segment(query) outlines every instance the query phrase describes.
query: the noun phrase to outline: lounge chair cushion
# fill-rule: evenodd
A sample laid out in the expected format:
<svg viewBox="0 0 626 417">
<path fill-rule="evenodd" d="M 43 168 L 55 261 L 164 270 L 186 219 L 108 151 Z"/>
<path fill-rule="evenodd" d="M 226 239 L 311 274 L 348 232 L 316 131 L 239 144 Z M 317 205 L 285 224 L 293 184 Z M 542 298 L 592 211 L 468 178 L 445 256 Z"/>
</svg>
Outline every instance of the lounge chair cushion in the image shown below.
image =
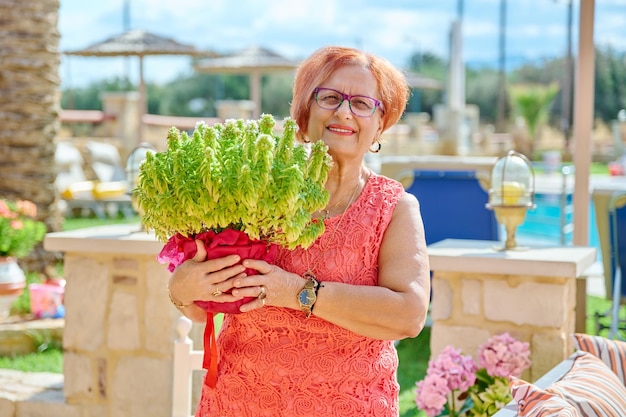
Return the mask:
<svg viewBox="0 0 626 417">
<path fill-rule="evenodd" d="M 521 380 L 517 380 L 515 377 L 511 377 L 512 381 L 512 387 L 515 387 L 513 399 L 518 403 L 518 416 L 549 417 L 581 417 L 577 410 L 561 397 L 549 394 L 539 389 L 533 385 Z"/>
<path fill-rule="evenodd" d="M 601 359 L 620 379 L 623 385 L 626 385 L 626 342 L 622 341 L 609 339 L 601 336 L 590 335 L 576 332 L 573 336 L 574 347 L 578 350 L 588 352 Z"/>
<path fill-rule="evenodd" d="M 518 415 L 530 417 L 563 416 L 599 416 L 603 417 L 626 416 L 626 389 L 616 375 L 598 357 L 586 352 L 577 352 L 571 368 L 561 379 L 543 390 L 528 382 L 515 378 L 511 378 L 511 387 L 512 395 L 518 404 Z M 564 400 L 570 405 L 566 405 L 556 397 Z M 576 412 L 572 412 L 572 407 Z"/>
</svg>

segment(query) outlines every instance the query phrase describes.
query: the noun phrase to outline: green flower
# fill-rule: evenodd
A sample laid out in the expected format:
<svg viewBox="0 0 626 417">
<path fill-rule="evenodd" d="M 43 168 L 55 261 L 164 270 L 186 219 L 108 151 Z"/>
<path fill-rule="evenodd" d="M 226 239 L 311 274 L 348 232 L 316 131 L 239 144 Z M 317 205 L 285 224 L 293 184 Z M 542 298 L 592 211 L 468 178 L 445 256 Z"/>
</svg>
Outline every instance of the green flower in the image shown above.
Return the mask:
<svg viewBox="0 0 626 417">
<path fill-rule="evenodd" d="M 167 140 L 168 150 L 147 156 L 141 167 L 138 185 L 134 191 L 140 209 L 143 214 L 142 221 L 147 230 L 154 230 L 157 238 L 164 241 L 176 233 L 190 236 L 209 230 L 219 231 L 228 228 L 244 231 L 250 238 L 263 240 L 289 248 L 310 246 L 324 230 L 323 222 L 312 219 L 312 213 L 326 207 L 329 196 L 324 187 L 332 161 L 322 140 L 312 145 L 309 151 L 295 140 L 297 125 L 293 119 L 287 118 L 282 123 L 282 135 L 274 136 L 276 122 L 272 116 L 265 114 L 258 120 L 230 120 L 212 127 L 200 122 L 191 136 L 174 128 L 169 129 Z"/>
<path fill-rule="evenodd" d="M 512 400 L 508 380 L 502 377 L 496 377 L 493 382 L 482 391 L 474 390 L 470 390 L 469 394 L 473 402 L 473 406 L 468 412 L 468 417 L 490 417 Z"/>
</svg>

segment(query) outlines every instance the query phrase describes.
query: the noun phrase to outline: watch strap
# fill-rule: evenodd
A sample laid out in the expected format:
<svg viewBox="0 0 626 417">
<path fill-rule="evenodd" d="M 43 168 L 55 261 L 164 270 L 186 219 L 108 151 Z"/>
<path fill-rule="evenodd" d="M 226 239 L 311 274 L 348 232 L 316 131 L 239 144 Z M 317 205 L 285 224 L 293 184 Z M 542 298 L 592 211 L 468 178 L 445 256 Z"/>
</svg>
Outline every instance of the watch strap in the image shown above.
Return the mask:
<svg viewBox="0 0 626 417">
<path fill-rule="evenodd" d="M 316 303 L 318 294 L 320 288 L 324 287 L 324 285 L 319 281 L 316 282 L 318 283 L 314 291 L 316 296 L 315 301 L 311 307 L 310 310 L 310 316 L 313 312 L 313 309 Z"/>
<path fill-rule="evenodd" d="M 300 306 L 302 310 L 305 314 L 307 318 L 311 315 L 314 306 L 317 299 L 317 294 L 321 285 L 321 284 L 316 278 L 313 274 L 307 273 L 302 276 L 307 279 L 306 283 L 298 295 L 298 299 Z M 306 293 L 313 292 L 313 297 L 312 302 L 309 304 L 302 302 L 302 296 L 306 291 Z"/>
</svg>

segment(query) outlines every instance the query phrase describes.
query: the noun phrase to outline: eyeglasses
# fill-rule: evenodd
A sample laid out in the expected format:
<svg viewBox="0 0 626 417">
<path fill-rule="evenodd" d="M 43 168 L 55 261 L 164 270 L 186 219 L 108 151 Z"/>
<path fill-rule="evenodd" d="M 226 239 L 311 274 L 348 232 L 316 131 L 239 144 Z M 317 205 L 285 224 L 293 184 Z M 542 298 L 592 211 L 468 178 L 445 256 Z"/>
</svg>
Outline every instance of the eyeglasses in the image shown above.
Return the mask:
<svg viewBox="0 0 626 417">
<path fill-rule="evenodd" d="M 348 95 L 333 89 L 316 87 L 314 90 L 315 98 L 316 102 L 321 108 L 329 110 L 335 110 L 339 108 L 346 99 L 348 102 L 350 111 L 356 116 L 361 117 L 369 117 L 375 113 L 377 107 L 383 111 L 381 101 L 367 96 L 359 95 Z"/>
</svg>

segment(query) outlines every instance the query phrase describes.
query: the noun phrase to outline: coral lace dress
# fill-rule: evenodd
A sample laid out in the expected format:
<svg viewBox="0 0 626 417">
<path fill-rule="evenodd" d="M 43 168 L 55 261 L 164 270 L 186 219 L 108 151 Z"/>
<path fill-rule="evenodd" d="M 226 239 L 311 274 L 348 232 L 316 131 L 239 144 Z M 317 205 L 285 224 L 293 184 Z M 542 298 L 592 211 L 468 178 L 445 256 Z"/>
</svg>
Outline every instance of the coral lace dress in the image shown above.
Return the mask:
<svg viewBox="0 0 626 417">
<path fill-rule="evenodd" d="M 196 417 L 284 416 L 289 417 L 300 416 L 314 417 L 397 416 L 399 387 L 396 377 L 398 359 L 393 342 L 373 339 L 361 336 L 312 315 L 306 320 L 304 313 L 298 310 L 269 306 L 242 314 L 226 314 L 218 340 L 218 367 L 217 384 L 214 389 L 204 385 Z M 381 241 L 398 200 L 404 192 L 402 185 L 391 179 L 372 173 L 361 195 L 346 211 L 342 222 L 340 215 L 325 220 L 326 232 L 308 249 L 311 265 L 317 264 L 312 270 L 320 280 L 362 285 L 377 285 L 377 262 Z M 284 269 L 301 275 L 307 271 L 307 257 L 301 248 L 292 251 L 281 250 L 275 263 Z M 340 231 L 332 232 L 340 223 Z"/>
</svg>

